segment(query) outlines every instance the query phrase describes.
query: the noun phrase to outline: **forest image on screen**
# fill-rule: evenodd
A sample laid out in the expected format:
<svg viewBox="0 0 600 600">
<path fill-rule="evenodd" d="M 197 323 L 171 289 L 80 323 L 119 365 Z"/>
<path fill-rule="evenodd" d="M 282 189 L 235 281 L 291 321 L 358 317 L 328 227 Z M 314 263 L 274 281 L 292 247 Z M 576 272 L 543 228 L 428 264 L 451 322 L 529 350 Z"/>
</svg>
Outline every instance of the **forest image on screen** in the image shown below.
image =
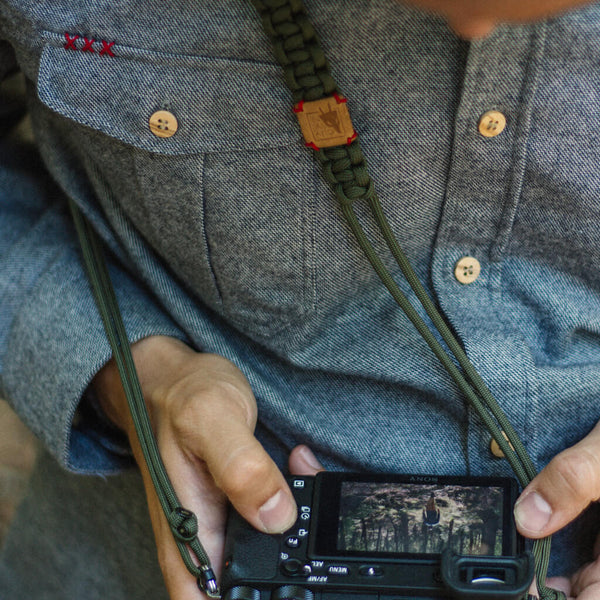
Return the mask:
<svg viewBox="0 0 600 600">
<path fill-rule="evenodd" d="M 447 547 L 462 555 L 502 555 L 503 489 L 498 487 L 446 485 L 428 485 L 401 483 L 346 482 L 342 482 L 340 502 L 337 547 L 341 552 L 439 554 Z"/>
</svg>

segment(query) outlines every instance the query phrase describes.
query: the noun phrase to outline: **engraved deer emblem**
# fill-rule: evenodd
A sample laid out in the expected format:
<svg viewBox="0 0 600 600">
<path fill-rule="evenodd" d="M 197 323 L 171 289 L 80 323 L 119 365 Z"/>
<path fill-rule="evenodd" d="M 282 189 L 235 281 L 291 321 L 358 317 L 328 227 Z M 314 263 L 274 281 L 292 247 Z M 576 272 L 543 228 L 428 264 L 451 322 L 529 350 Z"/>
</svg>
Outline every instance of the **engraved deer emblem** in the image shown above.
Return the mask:
<svg viewBox="0 0 600 600">
<path fill-rule="evenodd" d="M 337 111 L 332 109 L 326 111 L 320 106 L 320 113 L 319 117 L 324 125 L 335 130 L 339 134 L 343 133 L 342 132 L 339 116 Z"/>
</svg>

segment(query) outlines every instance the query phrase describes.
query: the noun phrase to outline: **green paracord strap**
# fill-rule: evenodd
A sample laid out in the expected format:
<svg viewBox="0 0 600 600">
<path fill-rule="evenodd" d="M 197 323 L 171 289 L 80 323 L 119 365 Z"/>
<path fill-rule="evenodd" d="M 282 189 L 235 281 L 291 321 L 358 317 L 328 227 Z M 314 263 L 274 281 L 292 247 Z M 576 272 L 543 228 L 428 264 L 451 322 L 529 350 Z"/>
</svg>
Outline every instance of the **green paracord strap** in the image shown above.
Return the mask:
<svg viewBox="0 0 600 600">
<path fill-rule="evenodd" d="M 395 300 L 425 340 L 479 416 L 503 452 L 522 486 L 526 486 L 537 474 L 535 467 L 519 437 L 482 379 L 477 372 L 419 280 L 394 236 L 384 214 L 367 169 L 366 161 L 357 136 L 350 144 L 315 150 L 316 158 L 321 165 L 324 177 L 332 186 L 346 220 L 367 258 Z M 319 100 L 340 92 L 330 73 L 328 63 L 301 0 L 251 0 L 261 16 L 264 29 L 272 43 L 275 55 L 283 69 L 285 80 L 292 93 L 294 103 Z M 389 248 L 407 281 L 450 351 L 462 369 L 458 368 L 395 282 L 365 235 L 353 209 L 353 203 L 358 200 L 367 202 Z M 534 542 L 533 553 L 535 558 L 538 592 L 541 600 L 566 600 L 564 593 L 545 586 L 549 561 L 551 537 Z"/>
<path fill-rule="evenodd" d="M 134 422 L 136 431 L 151 478 L 162 508 L 181 556 L 187 568 L 197 579 L 199 588 L 212 597 L 219 598 L 215 574 L 212 570 L 208 556 L 197 536 L 198 526 L 196 514 L 182 507 L 165 470 L 155 439 L 137 375 L 125 329 L 111 282 L 103 254 L 101 241 L 73 201 L 69 200 L 70 207 L 82 250 L 84 262 L 108 339 L 110 343 Z M 196 557 L 198 564 L 193 561 L 190 551 Z"/>
</svg>

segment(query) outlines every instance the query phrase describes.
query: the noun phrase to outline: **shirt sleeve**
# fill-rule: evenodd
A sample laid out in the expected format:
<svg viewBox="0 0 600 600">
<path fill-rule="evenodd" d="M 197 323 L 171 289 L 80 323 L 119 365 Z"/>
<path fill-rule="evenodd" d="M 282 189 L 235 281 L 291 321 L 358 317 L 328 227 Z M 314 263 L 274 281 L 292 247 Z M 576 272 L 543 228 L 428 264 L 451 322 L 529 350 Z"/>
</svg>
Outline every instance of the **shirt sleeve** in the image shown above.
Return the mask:
<svg viewBox="0 0 600 600">
<path fill-rule="evenodd" d="M 0 139 L 0 393 L 63 466 L 73 471 L 88 473 L 108 473 L 122 469 L 130 460 L 125 443 L 94 408 L 93 399 L 85 397 L 91 379 L 110 358 L 112 354 L 82 265 L 78 243 L 65 198 L 46 171 L 34 145 L 8 132 L 18 120 L 20 103 L 12 103 L 3 92 L 0 97 L 1 132 L 5 134 Z M 112 257 L 108 256 L 109 268 L 129 338 L 131 343 L 151 335 L 168 335 L 182 339 L 186 338 L 144 286 Z M 0 77 L 9 73 L 15 68 L 9 48 L 0 43 Z"/>
</svg>

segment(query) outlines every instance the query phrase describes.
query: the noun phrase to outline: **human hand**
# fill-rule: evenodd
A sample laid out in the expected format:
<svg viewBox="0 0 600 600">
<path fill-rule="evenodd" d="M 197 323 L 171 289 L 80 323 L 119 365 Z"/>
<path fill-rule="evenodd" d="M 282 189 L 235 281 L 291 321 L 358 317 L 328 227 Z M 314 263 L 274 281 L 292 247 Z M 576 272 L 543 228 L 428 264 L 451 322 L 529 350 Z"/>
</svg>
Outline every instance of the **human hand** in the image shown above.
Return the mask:
<svg viewBox="0 0 600 600">
<path fill-rule="evenodd" d="M 546 581 L 548 586 L 562 591 L 566 594 L 569 600 L 597 600 L 600 596 L 600 535 L 597 539 L 594 551 L 594 561 L 583 567 L 579 570 L 570 578 L 560 577 L 550 578 Z"/>
<path fill-rule="evenodd" d="M 296 505 L 282 474 L 253 435 L 256 419 L 256 402 L 246 378 L 231 362 L 217 355 L 197 353 L 178 340 L 156 335 L 132 345 L 132 352 L 162 459 L 183 507 L 193 511 L 198 517 L 198 535 L 216 570 L 221 566 L 227 498 L 253 526 L 262 531 L 273 533 L 285 531 L 295 522 Z M 191 600 L 201 598 L 196 582 L 183 563 L 162 510 L 143 457 L 115 364 L 112 360 L 94 379 L 94 388 L 106 415 L 127 433 L 143 478 L 161 568 L 171 600 Z M 313 474 L 305 469 L 315 470 L 302 459 L 306 451 L 301 448 L 292 453 L 290 463 L 298 474 Z"/>
<path fill-rule="evenodd" d="M 535 539 L 545 537 L 552 534 L 574 520 L 590 503 L 599 499 L 600 495 L 600 422 L 590 434 L 574 446 L 558 454 L 523 491 L 515 506 L 515 520 L 520 533 L 527 537 Z M 595 561 L 584 567 L 569 579 L 561 577 L 548 579 L 547 585 L 564 591 L 570 599 L 585 600 L 597 600 L 600 596 L 600 537 L 596 544 L 594 557 Z"/>
<path fill-rule="evenodd" d="M 548 18 L 574 8 L 589 4 L 592 0 L 507 0 L 491 2 L 484 2 L 477 0 L 404 0 L 403 1 L 440 15 L 445 18 L 449 25 L 459 37 L 469 40 L 474 40 L 483 38 L 490 34 L 499 23 L 528 23 Z"/>
</svg>

